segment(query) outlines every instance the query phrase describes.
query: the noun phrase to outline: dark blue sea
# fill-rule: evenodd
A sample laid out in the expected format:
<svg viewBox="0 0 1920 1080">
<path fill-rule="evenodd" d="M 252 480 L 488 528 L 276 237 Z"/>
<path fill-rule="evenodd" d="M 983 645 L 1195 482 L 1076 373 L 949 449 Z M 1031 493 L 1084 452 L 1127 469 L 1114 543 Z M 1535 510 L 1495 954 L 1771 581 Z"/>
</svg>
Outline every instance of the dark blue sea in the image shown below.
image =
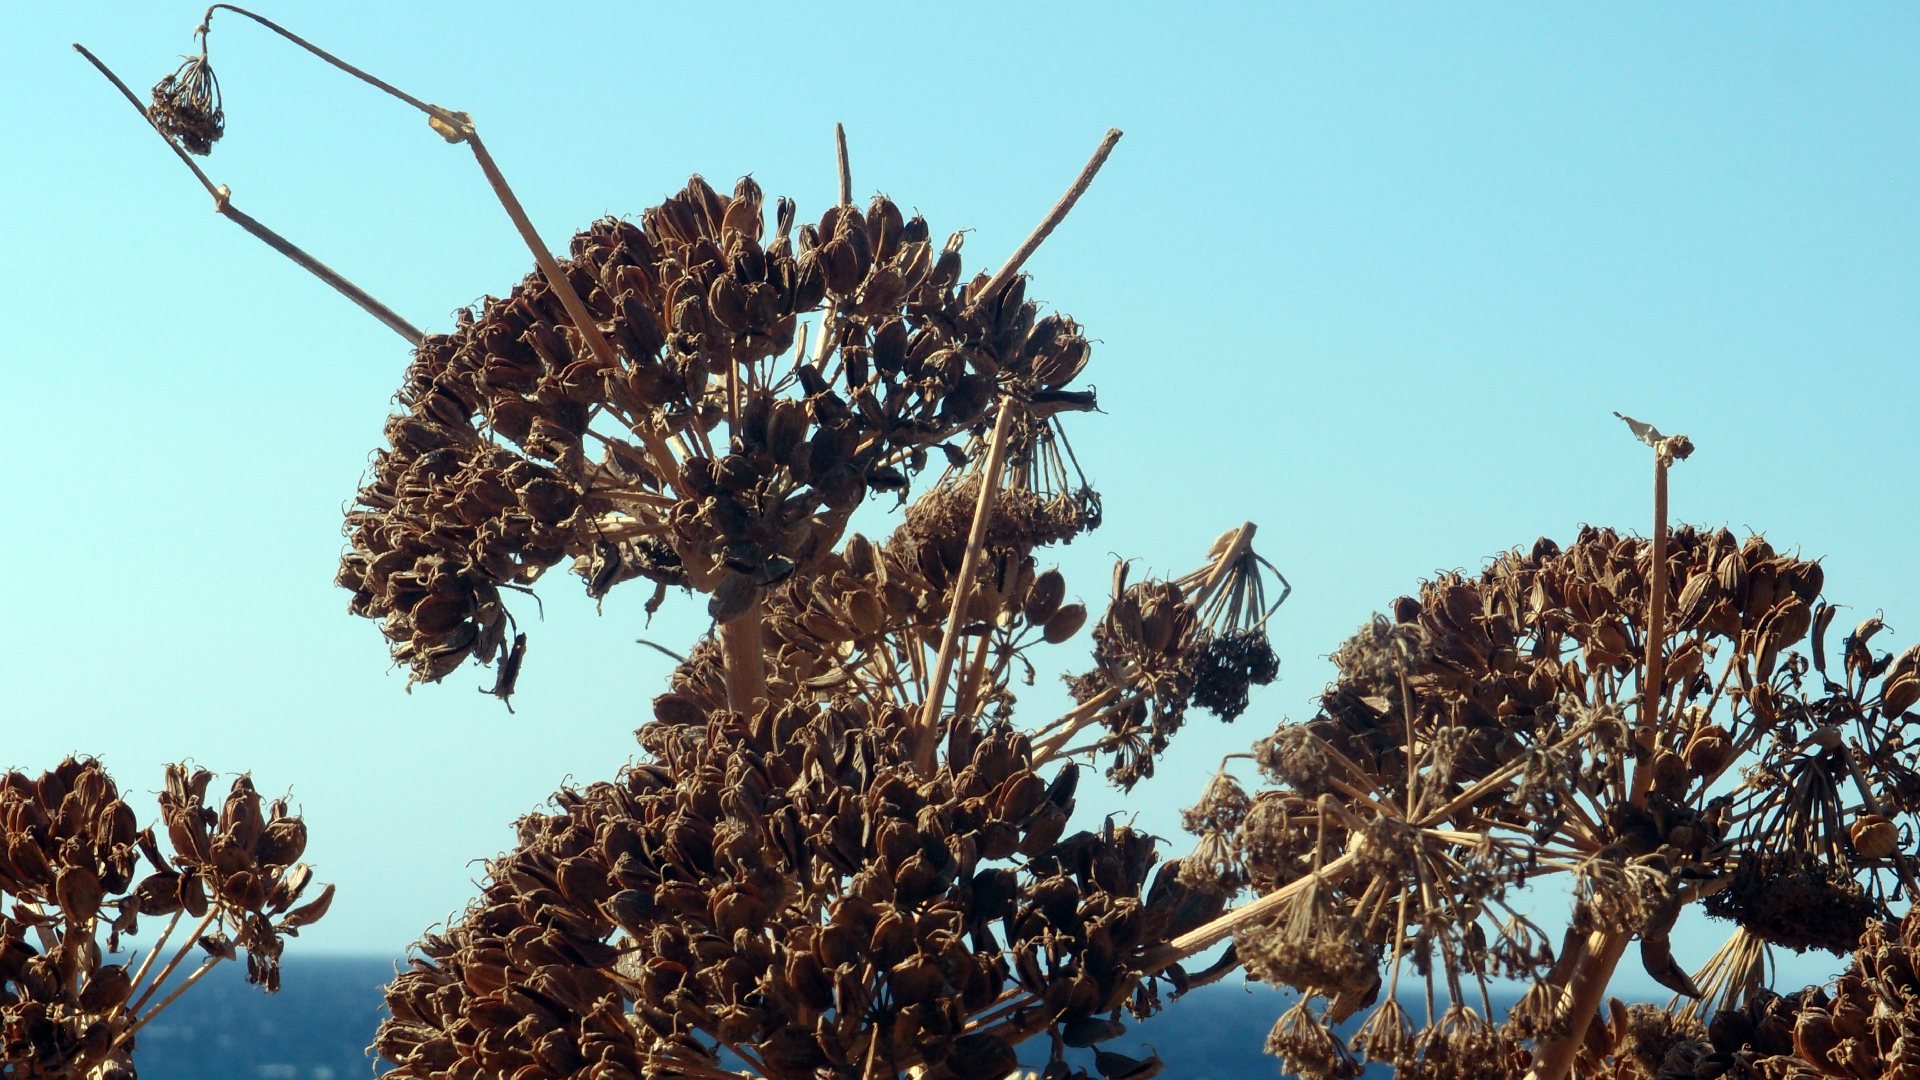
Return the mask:
<svg viewBox="0 0 1920 1080">
<path fill-rule="evenodd" d="M 374 1059 L 365 1052 L 380 1018 L 381 986 L 393 977 L 391 959 L 305 959 L 286 960 L 282 991 L 270 997 L 245 984 L 240 965 L 222 965 L 140 1034 L 136 1063 L 142 1080 L 358 1080 L 375 1075 Z M 1102 1048 L 1144 1058 L 1150 1045 L 1168 1064 L 1161 1076 L 1175 1080 L 1223 1080 L 1280 1076 L 1279 1064 L 1261 1051 L 1268 1029 L 1293 998 L 1263 987 L 1247 988 L 1234 981 L 1196 990 L 1145 1023 L 1131 1024 L 1127 1034 Z M 1040 1037 L 1021 1046 L 1023 1064 L 1043 1065 L 1047 1042 Z M 1073 1060 L 1092 1071 L 1091 1051 L 1069 1051 Z M 1387 1076 L 1388 1071 L 1376 1067 L 1368 1076 Z"/>
</svg>

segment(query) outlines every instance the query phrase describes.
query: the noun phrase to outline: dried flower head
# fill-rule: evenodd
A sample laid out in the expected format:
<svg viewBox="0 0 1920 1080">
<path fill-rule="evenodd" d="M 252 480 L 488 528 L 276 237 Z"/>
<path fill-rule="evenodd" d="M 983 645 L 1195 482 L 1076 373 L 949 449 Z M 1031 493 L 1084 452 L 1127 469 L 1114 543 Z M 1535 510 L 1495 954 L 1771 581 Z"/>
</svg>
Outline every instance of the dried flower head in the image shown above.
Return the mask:
<svg viewBox="0 0 1920 1080">
<path fill-rule="evenodd" d="M 283 939 L 325 916 L 334 887 L 301 904 L 312 870 L 299 860 L 306 844 L 305 823 L 280 801 L 265 810 L 249 778 L 240 776 L 218 810 L 205 804 L 212 773 L 171 765 L 160 798 L 161 826 L 173 855 L 166 857 L 154 827 L 142 828 L 112 780 L 93 758 L 70 758 L 36 779 L 12 771 L 0 786 L 0 892 L 15 899 L 11 914 L 0 915 L 0 1059 L 8 1078 L 131 1077 L 136 1033 L 216 964 L 246 954 L 247 980 L 272 993 L 279 988 Z M 106 960 L 138 931 L 141 917 L 169 919 L 138 969 Z M 148 1005 L 196 945 L 204 959 L 169 995 Z M 184 914 L 195 921 L 171 959 L 159 969 L 153 964 Z"/>
<path fill-rule="evenodd" d="M 162 134 L 174 140 L 189 153 L 206 157 L 224 133 L 224 115 L 218 82 L 209 63 L 205 46 L 206 32 L 204 25 L 198 32 L 202 42 L 202 51 L 198 56 L 187 58 L 177 70 L 160 80 L 151 91 L 152 103 L 148 110 L 149 118 Z"/>
</svg>

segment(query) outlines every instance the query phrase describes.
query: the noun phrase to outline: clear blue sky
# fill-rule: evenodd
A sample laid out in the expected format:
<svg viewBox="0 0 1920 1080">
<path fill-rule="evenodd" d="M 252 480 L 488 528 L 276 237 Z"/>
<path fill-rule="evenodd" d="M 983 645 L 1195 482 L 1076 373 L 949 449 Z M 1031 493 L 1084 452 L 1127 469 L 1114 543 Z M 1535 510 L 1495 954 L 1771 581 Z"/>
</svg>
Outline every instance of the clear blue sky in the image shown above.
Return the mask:
<svg viewBox="0 0 1920 1080">
<path fill-rule="evenodd" d="M 1918 205 L 1919 12 L 1908 6 L 1237 6 L 1206 10 L 1105 5 L 278 4 L 262 11 L 430 101 L 471 112 L 552 246 L 601 213 L 638 213 L 698 170 L 722 187 L 746 171 L 814 216 L 833 194 L 832 123 L 847 124 L 857 194 L 885 190 L 944 231 L 969 227 L 968 267 L 999 262 L 1045 211 L 1109 125 L 1127 135 L 1075 214 L 1030 264 L 1033 294 L 1078 317 L 1099 342 L 1089 374 L 1107 411 L 1073 427 L 1078 453 L 1106 496 L 1107 528 L 1060 554 L 1073 593 L 1097 603 L 1115 551 L 1181 571 L 1243 518 L 1297 587 L 1276 626 L 1284 674 L 1231 729 L 1200 717 L 1133 801 L 1089 789 L 1082 813 L 1127 808 L 1162 836 L 1220 758 L 1311 707 L 1340 639 L 1420 577 L 1590 522 L 1649 528 L 1648 455 L 1610 415 L 1616 409 L 1691 435 L 1701 450 L 1673 476 L 1677 519 L 1766 530 L 1776 544 L 1826 556 L 1830 597 L 1887 616 L 1898 648 L 1920 636 Z M 474 691 L 488 676 L 472 669 L 408 696 L 373 625 L 350 617 L 332 579 L 340 524 L 408 356 L 399 339 L 228 223 L 121 99 L 67 45 L 82 40 L 142 89 L 189 52 L 197 5 L 41 4 L 11 12 L 0 169 L 6 446 L 0 765 L 43 768 L 70 750 L 100 752 L 129 788 L 152 790 L 162 761 L 186 756 L 294 794 L 308 814 L 320 876 L 342 887 L 333 913 L 298 950 L 392 953 L 466 901 L 477 865 L 562 778 L 605 778 L 623 762 L 669 663 L 632 642 L 642 633 L 683 648 L 704 628 L 697 604 L 679 598 L 644 632 L 639 591 L 616 592 L 599 615 L 571 579 L 553 579 L 512 716 Z M 228 14 L 213 35 L 230 131 L 206 167 L 247 209 L 427 328 L 526 273 L 530 259 L 471 163 L 409 112 Z M 1052 713 L 1058 689 L 1032 691 L 1030 722 Z M 1083 665 L 1084 640 L 1052 662 Z"/>
</svg>

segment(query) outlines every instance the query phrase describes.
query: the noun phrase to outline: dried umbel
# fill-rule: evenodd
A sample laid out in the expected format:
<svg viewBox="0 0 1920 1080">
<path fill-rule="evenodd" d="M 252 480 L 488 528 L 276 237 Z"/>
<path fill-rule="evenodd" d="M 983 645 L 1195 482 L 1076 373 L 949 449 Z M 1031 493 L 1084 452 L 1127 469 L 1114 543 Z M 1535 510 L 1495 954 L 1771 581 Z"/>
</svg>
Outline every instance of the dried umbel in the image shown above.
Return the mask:
<svg viewBox="0 0 1920 1080">
<path fill-rule="evenodd" d="M 324 916 L 332 900 L 332 885 L 302 904 L 312 871 L 299 860 L 306 843 L 305 824 L 279 801 L 265 810 L 250 780 L 242 775 L 218 810 L 205 804 L 212 773 L 170 766 L 161 796 L 161 829 L 173 854 L 167 858 L 154 828 L 143 828 L 109 776 L 93 759 L 71 758 L 35 779 L 13 771 L 0 787 L 0 893 L 15 901 L 0 921 L 0 1069 L 8 1078 L 131 1077 L 136 1033 L 218 963 L 245 953 L 249 982 L 277 991 L 283 939 Z M 169 920 L 138 966 L 105 962 L 138 932 L 141 917 Z M 195 947 L 204 955 L 200 964 L 163 998 L 152 1000 Z M 194 921 L 176 951 L 161 967 L 154 964 L 184 915 Z"/>
<path fill-rule="evenodd" d="M 488 299 L 451 334 L 426 338 L 398 395 L 403 406 L 347 525 L 351 546 L 338 580 L 354 592 L 353 611 L 377 619 L 416 681 L 438 681 L 470 656 L 491 662 L 508 628 L 500 590 L 529 586 L 551 565 L 569 556 L 594 597 L 633 577 L 712 593 L 711 612 L 724 623 L 838 543 L 848 516 L 870 491 L 904 491 L 932 447 L 983 429 L 997 409 L 1021 402 L 1027 412 L 1093 407 L 1049 389 L 1084 366 L 1088 346 L 1069 319 L 1038 316 L 1021 279 L 987 297 L 985 276 L 961 283 L 958 234 L 937 250 L 925 224 L 879 196 L 864 210 L 838 204 L 796 232 L 794 204 L 780 199 L 771 233 L 760 188 L 744 178 L 727 198 L 698 179 L 635 223 L 607 219 L 575 237 L 563 273 L 596 325 L 583 336 L 542 274 L 532 275 L 505 299 Z M 797 349 L 797 320 L 827 303 L 830 317 L 813 356 Z M 1062 538 L 1051 525 L 1025 543 Z"/>
<path fill-rule="evenodd" d="M 1445 574 L 1367 625 L 1332 657 L 1341 673 L 1310 722 L 1284 726 L 1254 754 L 1275 789 L 1258 793 L 1236 829 L 1205 831 L 1215 853 L 1224 834 L 1237 858 L 1209 871 L 1217 881 L 1241 875 L 1264 894 L 1288 898 L 1264 928 L 1242 931 L 1239 952 L 1251 972 L 1325 997 L 1333 1020 L 1356 1007 L 1352 987 L 1322 987 L 1301 964 L 1333 926 L 1386 961 L 1389 999 L 1404 967 L 1458 1008 L 1487 1007 L 1486 980 L 1497 975 L 1536 984 L 1502 1038 L 1545 1043 L 1571 1034 L 1558 997 L 1598 944 L 1636 940 L 1647 973 L 1687 999 L 1745 1002 L 1760 990 L 1768 944 L 1845 952 L 1912 877 L 1899 818 L 1915 806 L 1914 755 L 1897 734 L 1910 702 L 1903 687 L 1919 661 L 1871 651 L 1876 619 L 1847 636 L 1845 674 L 1829 671 L 1824 640 L 1834 609 L 1820 600 L 1820 564 L 1779 554 L 1762 539 L 1681 527 L 1664 539 L 1666 616 L 1652 622 L 1650 543 L 1590 527 L 1566 550 L 1548 541 L 1495 558 L 1480 575 Z M 1548 947 L 1562 940 L 1506 908 L 1505 890 L 1540 875 L 1564 872 L 1578 880 L 1568 959 Z M 1675 964 L 1667 937 L 1683 905 L 1705 899 L 1708 912 L 1739 924 L 1731 950 L 1692 976 Z M 1583 1075 L 1669 1075 L 1638 1019 L 1576 1070 Z M 1437 1028 L 1406 1038 L 1397 1004 L 1389 1017 L 1368 1020 L 1362 1046 L 1379 1048 L 1402 1071 L 1414 1070 Z M 1649 636 L 1657 633 L 1665 671 L 1650 702 L 1639 691 Z"/>
<path fill-rule="evenodd" d="M 223 135 L 225 121 L 219 86 L 206 54 L 206 29 L 204 25 L 196 31 L 203 45 L 200 55 L 186 59 L 176 71 L 165 77 L 153 87 L 147 115 L 155 127 L 190 153 L 203 156 L 210 154 L 213 146 Z"/>
<path fill-rule="evenodd" d="M 1190 976 L 1158 957 L 1166 942 L 1217 917 L 1225 897 L 1184 883 L 1183 860 L 1161 863 L 1150 838 L 1116 825 L 1067 834 L 1080 767 L 1010 726 L 1013 673 L 1066 611 L 1058 572 L 1035 573 L 1031 537 L 991 519 L 988 550 L 970 587 L 959 577 L 955 534 L 971 527 L 966 517 L 917 505 L 895 536 L 879 546 L 858 535 L 766 591 L 763 644 L 769 701 L 751 718 L 726 709 L 724 658 L 711 641 L 692 651 L 638 735 L 649 760 L 611 782 L 556 796 L 557 813 L 524 820 L 518 849 L 492 865 L 482 898 L 445 934 L 422 941 L 423 956 L 388 992 L 393 1017 L 375 1045 L 408 1076 L 463 1069 L 504 1076 L 533 1063 L 558 1075 L 591 1067 L 607 1075 L 708 1075 L 725 1047 L 767 1076 L 893 1075 L 918 1061 L 939 1077 L 998 1078 L 1011 1068 L 1013 1043 L 1050 1029 L 1061 1047 L 1093 1046 L 1124 1034 L 1118 1011 L 1145 1017 L 1160 1008 L 1153 973 L 1164 969 L 1176 992 L 1230 969 Z M 959 598 L 979 634 L 930 774 L 912 760 L 920 704 L 902 677 Z"/>
<path fill-rule="evenodd" d="M 637 225 L 607 220 L 577 238 L 562 276 L 618 355 L 605 363 L 539 274 L 418 350 L 372 481 L 362 491 L 341 576 L 361 613 L 380 617 L 417 680 L 439 679 L 468 656 L 498 657 L 510 628 L 500 598 L 568 555 L 595 597 L 633 576 L 706 592 L 720 631 L 688 652 L 638 735 L 646 758 L 613 781 L 559 793 L 552 813 L 525 818 L 515 850 L 491 863 L 481 896 L 392 985 L 376 1049 L 406 1076 L 712 1076 L 726 1050 L 766 1077 L 895 1075 L 916 1065 L 936 1080 L 998 1080 L 1014 1067 L 1013 1044 L 1047 1031 L 1061 1076 L 1069 1050 L 1107 1044 L 1159 1007 L 1162 980 L 1178 993 L 1226 974 L 1234 961 L 1188 975 L 1172 942 L 1214 921 L 1234 885 L 1199 886 L 1148 837 L 1113 822 L 1069 833 L 1082 759 L 1128 754 L 1131 709 L 1142 700 L 1181 710 L 1203 656 L 1210 702 L 1226 716 L 1275 671 L 1251 525 L 1227 535 L 1198 570 L 1178 580 L 1118 589 L 1094 636 L 1103 685 L 1070 714 L 1031 732 L 1014 727 L 1016 679 L 1033 680 L 1032 650 L 1070 642 L 1089 616 L 1036 553 L 1099 525 L 1099 497 L 1067 462 L 1063 413 L 1092 408 L 1092 395 L 1064 389 L 1087 363 L 1087 343 L 1070 319 L 1038 316 L 1017 275 L 959 285 L 958 236 L 935 256 L 923 224 L 879 198 L 863 213 L 843 203 L 794 236 L 789 202 L 764 249 L 760 190 L 746 180 L 726 199 L 697 179 Z M 948 466 L 881 543 L 842 530 L 866 492 L 908 492 L 936 447 Z M 1092 1065 L 1110 1080 L 1150 1080 L 1162 1063 L 1100 1049 Z M 826 303 L 824 339 L 804 350 L 797 317 Z M 1097 725 L 1108 737 L 1075 746 L 1074 735 Z"/>
<path fill-rule="evenodd" d="M 1229 723 L 1245 709 L 1248 686 L 1269 684 L 1278 674 L 1278 663 L 1265 634 L 1265 621 L 1286 597 L 1288 586 L 1271 605 L 1266 604 L 1263 571 L 1279 574 L 1249 547 L 1254 529 L 1250 523 L 1215 540 L 1208 565 L 1171 581 L 1148 580 L 1129 585 L 1130 567 L 1124 560 L 1115 566 L 1111 605 L 1094 630 L 1096 668 L 1067 681 L 1084 714 L 1072 731 L 1099 723 L 1107 732 L 1092 748 L 1113 754 L 1107 777 L 1125 790 L 1153 774 L 1154 763 L 1184 723 L 1188 705 L 1198 703 Z"/>
</svg>

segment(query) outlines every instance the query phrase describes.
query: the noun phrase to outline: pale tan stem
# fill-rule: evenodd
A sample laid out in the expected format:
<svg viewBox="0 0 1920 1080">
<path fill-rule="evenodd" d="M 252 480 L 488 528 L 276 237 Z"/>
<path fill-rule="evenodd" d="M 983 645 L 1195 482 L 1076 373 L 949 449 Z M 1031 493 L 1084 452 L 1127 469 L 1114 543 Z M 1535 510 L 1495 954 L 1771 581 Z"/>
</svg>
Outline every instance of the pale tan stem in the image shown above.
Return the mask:
<svg viewBox="0 0 1920 1080">
<path fill-rule="evenodd" d="M 1632 776 L 1631 801 L 1636 807 L 1643 804 L 1652 781 L 1651 762 L 1658 743 L 1659 709 L 1663 699 L 1667 567 L 1666 551 L 1668 502 L 1667 481 L 1667 462 L 1663 453 L 1655 452 L 1655 516 L 1651 555 L 1652 561 L 1647 612 L 1648 621 L 1637 740 L 1642 752 L 1636 760 Z"/>
<path fill-rule="evenodd" d="M 1234 565 L 1243 557 L 1250 546 L 1257 527 L 1253 522 L 1245 522 L 1235 533 L 1228 547 L 1216 561 L 1206 581 L 1189 601 L 1194 609 L 1199 609 L 1229 575 Z"/>
<path fill-rule="evenodd" d="M 122 92 L 200 182 L 214 200 L 216 211 L 320 279 L 416 347 L 424 341 L 424 334 L 388 307 L 271 229 L 231 205 L 229 189 L 214 184 L 178 144 L 153 122 L 151 114 L 122 80 L 89 51 L 75 42 L 72 46 Z"/>
<path fill-rule="evenodd" d="M 1356 856 L 1349 851 L 1327 863 L 1318 870 L 1262 897 L 1225 913 L 1208 923 L 1142 955 L 1141 971 L 1146 974 L 1158 972 L 1171 964 L 1208 948 L 1232 935 L 1237 929 L 1260 921 L 1313 887 L 1316 881 L 1323 885 L 1335 885 L 1349 877 L 1355 870 Z"/>
<path fill-rule="evenodd" d="M 765 670 L 761 638 L 762 602 L 757 596 L 745 613 L 720 625 L 719 636 L 724 664 L 729 709 L 745 717 L 753 716 L 758 707 L 756 702 L 766 697 Z"/>
<path fill-rule="evenodd" d="M 136 971 L 129 985 L 138 988 L 150 969 L 153 962 L 165 945 L 184 914 L 184 909 L 175 911 L 160 936 L 149 950 Z M 116 1016 L 126 1011 L 127 1003 L 123 1002 L 112 1011 Z"/>
<path fill-rule="evenodd" d="M 1009 398 L 1002 398 L 992 435 L 966 549 L 953 585 L 954 593 L 946 628 L 937 654 L 935 668 L 921 715 L 915 761 L 922 775 L 931 775 L 939 720 L 947 682 L 957 655 L 960 635 L 990 521 L 1004 463 L 1013 413 L 1019 406 Z"/>
<path fill-rule="evenodd" d="M 852 187 L 849 156 L 846 135 L 842 123 L 835 122 L 835 137 L 839 187 L 839 205 L 852 206 Z M 823 241 L 833 239 L 826 236 Z"/>
<path fill-rule="evenodd" d="M 462 123 L 458 132 L 470 148 L 499 201 L 534 256 L 539 268 L 602 368 L 618 368 L 618 358 L 556 260 L 544 243 L 471 123 Z M 660 480 L 678 491 L 682 485 L 676 461 L 656 429 L 649 426 L 634 429 L 649 451 L 653 467 Z"/>
<path fill-rule="evenodd" d="M 1069 213 L 1105 162 L 1122 135 L 1120 129 L 1110 129 L 1091 158 L 1065 194 L 1021 246 L 988 283 L 969 299 L 969 309 L 994 298 L 1004 289 L 1025 262 Z"/>
<path fill-rule="evenodd" d="M 970 714 L 978 704 L 983 687 L 983 683 L 986 673 L 986 659 L 992 640 L 992 634 L 982 634 L 973 657 L 956 692 L 956 712 L 963 715 Z"/>
<path fill-rule="evenodd" d="M 221 961 L 221 957 L 210 957 L 185 979 L 182 984 L 164 999 L 142 1015 L 115 1040 L 116 1048 L 124 1044 L 152 1019 L 161 1013 L 186 992 Z"/>
<path fill-rule="evenodd" d="M 1633 936 L 1629 932 L 1609 933 L 1595 931 L 1589 936 L 1585 959 L 1574 970 L 1567 993 L 1569 999 L 1567 1013 L 1572 1023 L 1567 1035 L 1544 1042 L 1537 1048 L 1533 1067 L 1527 1075 L 1527 1080 L 1564 1080 L 1591 1023 L 1614 970 Z"/>
<path fill-rule="evenodd" d="M 206 916 L 197 924 L 172 958 L 163 968 L 134 1004 L 126 1010 L 130 1014 L 137 1013 L 159 987 L 164 984 L 202 935 L 206 929 L 218 915 L 218 907 L 210 907 Z"/>
</svg>

